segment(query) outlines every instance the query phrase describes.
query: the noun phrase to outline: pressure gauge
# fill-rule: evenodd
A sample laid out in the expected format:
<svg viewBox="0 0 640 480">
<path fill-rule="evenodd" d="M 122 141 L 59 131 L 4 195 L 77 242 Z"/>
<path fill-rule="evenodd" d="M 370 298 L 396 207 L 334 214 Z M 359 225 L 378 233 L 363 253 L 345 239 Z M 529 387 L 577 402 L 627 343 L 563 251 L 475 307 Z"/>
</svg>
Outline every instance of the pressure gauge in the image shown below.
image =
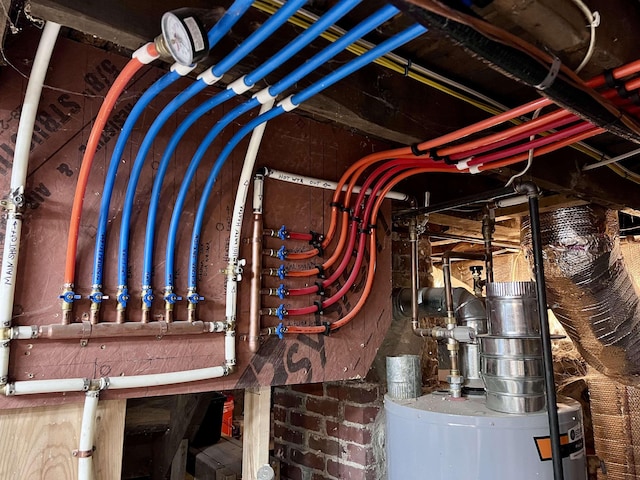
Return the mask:
<svg viewBox="0 0 640 480">
<path fill-rule="evenodd" d="M 183 8 L 164 13 L 161 21 L 162 35 L 165 45 L 171 55 L 177 63 L 187 66 L 189 66 L 205 58 L 208 54 L 209 48 L 207 33 L 198 17 L 194 15 L 193 9 L 187 8 Z"/>
</svg>

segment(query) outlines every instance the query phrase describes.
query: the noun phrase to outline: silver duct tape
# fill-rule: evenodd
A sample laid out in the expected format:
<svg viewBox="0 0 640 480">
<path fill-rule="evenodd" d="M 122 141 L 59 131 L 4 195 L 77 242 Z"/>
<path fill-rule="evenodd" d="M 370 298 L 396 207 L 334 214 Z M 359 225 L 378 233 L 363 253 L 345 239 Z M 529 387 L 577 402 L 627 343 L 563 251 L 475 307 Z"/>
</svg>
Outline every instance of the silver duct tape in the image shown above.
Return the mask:
<svg viewBox="0 0 640 480">
<path fill-rule="evenodd" d="M 540 220 L 548 303 L 586 361 L 600 372 L 625 384 L 640 385 L 640 303 L 633 286 L 633 282 L 624 264 L 619 243 L 617 213 L 602 207 L 592 205 L 561 209 L 541 215 Z M 523 242 L 532 260 L 530 225 L 527 218 L 523 223 Z"/>
</svg>

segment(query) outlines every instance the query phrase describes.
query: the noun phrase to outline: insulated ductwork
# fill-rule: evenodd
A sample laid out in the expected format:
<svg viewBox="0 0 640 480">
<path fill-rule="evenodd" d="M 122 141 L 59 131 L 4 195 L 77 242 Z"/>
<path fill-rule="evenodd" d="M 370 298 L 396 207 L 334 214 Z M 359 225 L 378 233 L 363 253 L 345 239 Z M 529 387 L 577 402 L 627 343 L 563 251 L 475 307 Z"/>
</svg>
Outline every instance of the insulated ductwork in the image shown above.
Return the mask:
<svg viewBox="0 0 640 480">
<path fill-rule="evenodd" d="M 625 266 L 618 237 L 619 229 L 616 212 L 597 206 L 592 205 L 561 209 L 541 215 L 541 230 L 548 303 L 586 361 L 602 373 L 626 384 L 638 386 L 640 370 L 640 303 L 630 275 Z M 523 243 L 531 249 L 531 234 L 528 221 L 523 223 Z"/>
</svg>

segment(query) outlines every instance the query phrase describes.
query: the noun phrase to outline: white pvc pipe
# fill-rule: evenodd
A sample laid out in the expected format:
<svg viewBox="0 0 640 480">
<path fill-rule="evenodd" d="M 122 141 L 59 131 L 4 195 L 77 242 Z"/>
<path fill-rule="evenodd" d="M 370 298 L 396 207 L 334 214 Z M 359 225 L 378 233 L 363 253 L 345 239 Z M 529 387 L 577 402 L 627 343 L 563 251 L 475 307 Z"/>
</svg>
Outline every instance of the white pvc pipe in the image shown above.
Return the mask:
<svg viewBox="0 0 640 480">
<path fill-rule="evenodd" d="M 286 172 L 275 169 L 265 167 L 264 176 L 270 178 L 281 181 L 290 183 L 329 190 L 334 190 L 338 187 L 338 183 L 332 181 L 296 174 Z M 399 192 L 389 191 L 385 197 L 385 198 L 403 201 L 407 201 L 411 198 L 407 195 Z M 352 191 L 353 194 L 358 194 L 361 190 L 361 186 L 355 186 Z M 348 187 L 344 185 L 341 191 L 346 191 Z M 371 189 L 367 189 L 366 194 L 371 195 Z"/>
<path fill-rule="evenodd" d="M 235 325 L 237 310 L 237 275 L 233 271 L 238 265 L 241 231 L 247 196 L 258 152 L 266 126 L 266 121 L 254 129 L 252 133 L 242 169 L 233 210 L 230 234 L 226 289 L 226 322 Z M 269 99 L 261 106 L 259 114 L 263 114 L 272 108 L 275 100 Z M 235 343 L 234 345 L 233 364 L 235 364 Z"/>
<path fill-rule="evenodd" d="M 226 331 L 225 336 L 225 365 L 236 365 L 236 353 L 235 334 L 235 330 L 230 329 Z"/>
<path fill-rule="evenodd" d="M 31 380 L 27 381 L 19 381 L 8 385 L 13 391 L 7 394 L 18 395 L 73 392 L 86 391 L 88 387 L 88 380 L 83 378 L 70 378 L 68 379 Z"/>
<path fill-rule="evenodd" d="M 12 201 L 24 202 L 24 188 L 27 176 L 29 155 L 34 125 L 42 89 L 52 53 L 60 28 L 59 24 L 51 22 L 46 22 L 36 54 L 30 76 L 21 112 L 16 141 L 12 170 L 9 196 Z M 6 229 L 0 274 L 0 327 L 7 328 L 11 326 L 20 243 L 22 222 L 21 215 L 12 209 L 8 211 Z M 9 341 L 5 340 L 0 346 L 0 385 L 6 384 L 8 378 L 9 360 Z"/>
<path fill-rule="evenodd" d="M 242 221 L 249 189 L 251 182 L 256 159 L 258 152 L 267 123 L 266 121 L 254 129 L 248 147 L 240 177 L 232 217 L 232 224 L 230 236 L 229 257 L 230 262 L 238 259 L 241 234 Z M 274 103 L 273 98 L 262 105 L 260 111 L 261 114 L 271 109 Z"/>
<path fill-rule="evenodd" d="M 92 458 L 94 443 L 94 435 L 96 424 L 96 416 L 98 407 L 99 391 L 88 391 L 86 394 L 81 426 L 79 445 L 77 453 L 78 459 L 78 480 L 93 480 L 93 465 Z"/>
<path fill-rule="evenodd" d="M 53 49 L 61 26 L 57 23 L 47 22 L 44 28 L 34 60 L 21 112 L 17 135 L 11 179 L 11 191 L 23 188 L 26 181 L 28 162 L 35 120 L 45 77 L 48 69 Z"/>
<path fill-rule="evenodd" d="M 152 387 L 177 384 L 219 378 L 229 373 L 227 366 L 217 366 L 191 370 L 143 375 L 108 377 L 92 380 L 84 378 L 76 378 L 20 381 L 9 384 L 5 390 L 6 395 L 19 395 L 74 392 L 87 391 L 91 385 L 98 385 L 98 389 L 123 389 Z M 229 352 L 225 352 L 225 356 L 228 360 L 231 353 L 235 362 L 235 342 Z M 236 333 L 232 332 L 229 336 L 234 337 Z M 229 343 L 225 341 L 225 348 Z"/>
<path fill-rule="evenodd" d="M 603 160 L 596 163 L 587 165 L 582 168 L 583 171 L 587 171 L 618 162 L 623 160 L 634 156 L 640 154 L 640 149 L 636 149 L 621 155 Z"/>
<path fill-rule="evenodd" d="M 220 366 L 191 370 L 154 374 L 112 377 L 108 377 L 108 389 L 125 389 L 134 388 L 151 387 L 176 384 L 218 378 L 224 376 L 228 370 L 224 367 Z"/>
</svg>

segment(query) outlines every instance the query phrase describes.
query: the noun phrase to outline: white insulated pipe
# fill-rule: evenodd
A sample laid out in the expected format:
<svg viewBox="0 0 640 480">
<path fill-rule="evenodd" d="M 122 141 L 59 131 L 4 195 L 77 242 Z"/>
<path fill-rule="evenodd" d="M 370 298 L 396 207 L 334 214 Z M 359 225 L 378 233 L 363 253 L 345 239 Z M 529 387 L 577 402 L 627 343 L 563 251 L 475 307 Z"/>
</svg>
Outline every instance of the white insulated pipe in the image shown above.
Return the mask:
<svg viewBox="0 0 640 480">
<path fill-rule="evenodd" d="M 239 256 L 239 252 L 242 224 L 244 212 L 246 208 L 246 202 L 253 175 L 253 171 L 258 152 L 266 126 L 267 122 L 258 126 L 252 133 L 240 177 L 233 210 L 229 249 L 229 261 L 237 260 Z M 273 107 L 274 101 L 273 99 L 261 105 L 260 114 L 264 113 Z"/>
<path fill-rule="evenodd" d="M 91 380 L 83 378 L 70 378 L 68 379 L 56 379 L 38 380 L 18 381 L 14 383 L 7 384 L 5 392 L 8 395 L 22 395 L 52 393 L 59 393 L 87 391 Z"/>
<path fill-rule="evenodd" d="M 95 390 L 91 390 L 86 393 L 80 432 L 79 446 L 74 455 L 78 457 L 78 480 L 93 480 L 93 463 L 92 459 L 94 442 L 99 395 L 99 391 Z"/>
<path fill-rule="evenodd" d="M 13 161 L 9 196 L 9 200 L 5 207 L 7 211 L 7 217 L 2 264 L 0 272 L 0 328 L 9 328 L 11 325 L 16 282 L 21 233 L 22 221 L 20 210 L 24 203 L 24 192 L 28 168 L 29 155 L 36 115 L 45 78 L 49 65 L 54 46 L 61 26 L 57 23 L 47 22 L 42 34 L 31 71 L 21 112 L 17 134 L 15 151 Z M 0 385 L 6 384 L 8 379 L 10 340 L 6 338 L 0 342 Z"/>
<path fill-rule="evenodd" d="M 267 167 L 265 166 L 263 174 L 266 177 L 285 182 L 301 185 L 329 190 L 335 190 L 338 186 L 337 182 L 291 173 Z M 408 201 L 410 199 L 409 195 L 394 191 L 390 191 L 385 196 L 385 198 L 403 201 Z M 355 186 L 352 191 L 353 194 L 358 194 L 361 190 L 361 186 Z M 346 191 L 348 186 L 344 185 L 341 191 Z M 366 194 L 371 195 L 371 189 L 367 189 Z"/>
<path fill-rule="evenodd" d="M 266 126 L 268 122 L 264 122 L 253 130 L 243 164 L 232 215 L 227 272 L 226 291 L 226 318 L 227 324 L 235 326 L 237 310 L 237 286 L 238 278 L 237 271 L 239 264 L 239 255 L 241 231 L 247 196 L 252 177 L 256 159 Z M 235 330 L 231 335 L 228 331 L 225 338 L 225 350 L 229 355 L 231 341 L 235 341 Z M 274 98 L 266 101 L 260 108 L 259 116 L 271 109 L 274 103 Z M 231 365 L 235 365 L 235 342 L 233 347 L 233 361 Z"/>
<path fill-rule="evenodd" d="M 11 178 L 11 191 L 24 188 L 27 175 L 28 161 L 35 120 L 45 77 L 49 66 L 50 60 L 61 26 L 53 22 L 46 22 L 37 50 L 28 83 L 24 101 L 21 112 L 17 135 Z"/>
<path fill-rule="evenodd" d="M 5 385 L 5 395 L 13 396 L 35 394 L 77 392 L 87 391 L 91 388 L 98 390 L 116 390 L 134 388 L 143 388 L 177 384 L 219 378 L 231 373 L 227 365 L 190 370 L 154 374 L 108 377 L 102 377 L 98 379 L 77 378 L 19 381 Z M 230 358 L 229 353 L 225 353 L 225 358 Z M 236 353 L 234 348 L 232 353 Z"/>
<path fill-rule="evenodd" d="M 228 371 L 225 366 L 217 366 L 191 370 L 155 374 L 124 376 L 110 377 L 107 379 L 108 383 L 107 389 L 123 389 L 151 387 L 184 383 L 210 379 L 223 377 Z"/>
</svg>

